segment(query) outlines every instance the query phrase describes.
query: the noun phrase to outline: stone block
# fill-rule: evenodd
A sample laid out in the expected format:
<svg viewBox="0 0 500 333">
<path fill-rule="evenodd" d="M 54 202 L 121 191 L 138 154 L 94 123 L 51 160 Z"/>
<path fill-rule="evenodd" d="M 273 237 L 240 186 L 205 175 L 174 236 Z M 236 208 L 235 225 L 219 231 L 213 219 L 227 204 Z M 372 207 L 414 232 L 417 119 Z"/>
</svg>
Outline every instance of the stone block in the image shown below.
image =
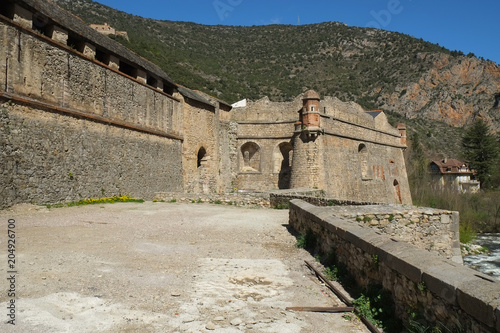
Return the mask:
<svg viewBox="0 0 500 333">
<path fill-rule="evenodd" d="M 67 45 L 68 37 L 68 32 L 64 29 L 63 29 L 56 25 L 51 25 L 48 32 L 49 36 L 55 41 L 59 42 L 62 44 Z"/>
<path fill-rule="evenodd" d="M 156 88 L 159 90 L 163 91 L 164 87 L 164 84 L 162 80 L 157 80 L 156 84 Z"/>
<path fill-rule="evenodd" d="M 475 278 L 461 284 L 458 288 L 457 294 L 459 306 L 466 312 L 477 320 L 490 327 L 498 326 L 497 321 L 500 302 L 500 282 L 492 280 L 486 280 L 478 276 L 474 276 Z"/>
<path fill-rule="evenodd" d="M 32 12 L 25 8 L 17 4 L 14 4 L 13 9 L 13 13 L 12 17 L 13 21 L 14 21 L 26 28 L 32 28 L 33 14 Z"/>
<path fill-rule="evenodd" d="M 119 70 L 119 66 L 120 60 L 119 58 L 111 54 L 109 56 L 109 62 L 108 66 L 116 70 Z"/>
<path fill-rule="evenodd" d="M 387 266 L 416 283 L 420 283 L 422 279 L 423 270 L 429 263 L 428 259 L 422 255 L 426 252 L 409 246 L 409 244 L 405 242 L 393 242 L 393 244 L 389 243 L 383 244 L 380 248 L 380 254 L 378 254 L 381 259 Z"/>
<path fill-rule="evenodd" d="M 82 53 L 86 56 L 90 58 L 95 59 L 96 53 L 96 47 L 93 45 L 89 43 L 85 42 L 83 45 L 83 48 Z"/>
<path fill-rule="evenodd" d="M 138 68 L 136 71 L 136 76 L 137 80 L 145 84 L 146 84 L 147 80 L 147 75 L 146 71 L 143 70 Z"/>
<path fill-rule="evenodd" d="M 444 224 L 449 224 L 451 221 L 450 216 L 446 214 L 442 214 L 441 217 L 441 223 Z"/>
<path fill-rule="evenodd" d="M 451 305 L 457 305 L 457 288 L 461 285 L 470 281 L 473 281 L 479 279 L 474 275 L 474 271 L 466 267 L 460 266 L 454 263 L 443 260 L 439 260 L 439 258 L 435 258 L 432 265 L 425 269 L 423 273 L 422 278 L 427 287 L 427 289 L 440 297 Z"/>
</svg>

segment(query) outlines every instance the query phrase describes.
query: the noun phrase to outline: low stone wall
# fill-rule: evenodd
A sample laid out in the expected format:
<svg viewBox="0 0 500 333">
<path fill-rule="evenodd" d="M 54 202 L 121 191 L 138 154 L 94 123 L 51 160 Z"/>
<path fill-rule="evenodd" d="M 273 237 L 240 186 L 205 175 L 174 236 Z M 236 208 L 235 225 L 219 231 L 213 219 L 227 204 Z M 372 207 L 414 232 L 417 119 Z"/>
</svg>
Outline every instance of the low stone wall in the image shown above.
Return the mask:
<svg viewBox="0 0 500 333">
<path fill-rule="evenodd" d="M 412 244 L 420 248 L 434 252 L 458 263 L 462 263 L 459 238 L 459 219 L 458 212 L 454 212 L 436 209 L 394 204 L 379 204 L 342 200 L 326 197 L 324 191 L 305 188 L 301 189 L 295 189 L 275 191 L 270 193 L 270 207 L 288 207 L 290 200 L 299 199 L 317 206 L 329 206 L 333 214 L 351 219 L 366 227 L 375 228 L 378 232 L 382 232 L 398 239 Z"/>
<path fill-rule="evenodd" d="M 338 261 L 347 267 L 348 271 L 359 286 L 367 288 L 371 285 L 380 285 L 391 294 L 395 305 L 395 316 L 407 322 L 410 311 L 416 313 L 426 320 L 429 325 L 443 325 L 452 332 L 458 331 L 469 332 L 500 332 L 500 282 L 494 280 L 488 276 L 429 252 L 359 225 L 351 216 L 335 216 L 329 207 L 317 207 L 300 200 L 291 200 L 290 205 L 290 224 L 297 232 L 306 234 L 309 230 L 315 235 L 317 251 L 334 254 Z"/>
<path fill-rule="evenodd" d="M 372 205 L 376 203 L 370 202 L 365 202 L 345 200 L 341 200 L 333 198 L 326 197 L 323 190 L 303 188 L 299 188 L 297 189 L 293 189 L 274 191 L 270 194 L 270 203 L 271 207 L 282 206 L 287 206 L 291 200 L 296 199 L 300 199 L 316 206 L 337 206 L 360 205 Z"/>
<path fill-rule="evenodd" d="M 367 205 L 363 206 L 341 206 L 332 208 L 332 213 L 338 216 L 345 217 L 366 227 L 375 228 L 377 231 L 385 233 L 398 240 L 407 242 L 419 248 L 434 252 L 455 262 L 462 263 L 459 238 L 459 216 L 458 212 L 429 208 L 411 206 L 393 205 Z"/>
<path fill-rule="evenodd" d="M 165 192 L 160 192 L 155 195 L 155 201 L 192 203 L 205 203 L 220 204 L 240 206 L 249 206 L 269 208 L 269 192 L 246 192 L 224 193 L 220 194 L 216 193 L 207 194 L 193 193 Z"/>
</svg>

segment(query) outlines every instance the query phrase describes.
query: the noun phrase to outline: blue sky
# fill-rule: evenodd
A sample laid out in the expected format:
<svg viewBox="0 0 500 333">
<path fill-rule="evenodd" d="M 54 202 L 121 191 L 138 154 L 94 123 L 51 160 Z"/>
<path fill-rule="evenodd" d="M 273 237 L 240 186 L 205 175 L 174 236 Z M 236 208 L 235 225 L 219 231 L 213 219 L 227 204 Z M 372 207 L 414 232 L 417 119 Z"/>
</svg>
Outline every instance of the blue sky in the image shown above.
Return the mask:
<svg viewBox="0 0 500 333">
<path fill-rule="evenodd" d="M 449 49 L 462 51 L 466 54 L 472 52 L 477 56 L 492 60 L 500 64 L 500 1 L 495 0 L 334 0 L 159 0 L 96 0 L 98 2 L 126 12 L 144 17 L 163 20 L 186 21 L 211 25 L 238 25 L 245 26 L 275 24 L 307 24 L 334 21 L 342 22 L 352 26 L 381 28 L 387 30 L 400 32 L 444 46 Z"/>
</svg>

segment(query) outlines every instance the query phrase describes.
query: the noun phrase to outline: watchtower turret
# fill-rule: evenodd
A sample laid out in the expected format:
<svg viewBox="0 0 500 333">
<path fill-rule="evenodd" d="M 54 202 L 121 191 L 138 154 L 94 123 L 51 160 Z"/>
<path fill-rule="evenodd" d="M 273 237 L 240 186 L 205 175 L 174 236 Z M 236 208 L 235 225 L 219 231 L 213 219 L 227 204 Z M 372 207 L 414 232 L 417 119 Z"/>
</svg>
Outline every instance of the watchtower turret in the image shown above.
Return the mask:
<svg viewBox="0 0 500 333">
<path fill-rule="evenodd" d="M 302 98 L 303 102 L 303 106 L 299 113 L 299 122 L 296 123 L 296 127 L 295 132 L 303 132 L 309 137 L 315 137 L 319 135 L 321 131 L 320 110 L 320 95 L 313 90 L 309 90 L 304 94 Z"/>
<path fill-rule="evenodd" d="M 290 181 L 290 188 L 298 188 L 302 187 L 324 189 L 324 173 L 322 172 L 324 163 L 323 158 L 323 144 L 320 135 L 322 133 L 320 111 L 320 95 L 311 89 L 302 96 L 303 105 L 299 112 L 299 120 L 295 125 L 295 130 L 293 142 L 294 151 L 291 176 Z"/>
</svg>

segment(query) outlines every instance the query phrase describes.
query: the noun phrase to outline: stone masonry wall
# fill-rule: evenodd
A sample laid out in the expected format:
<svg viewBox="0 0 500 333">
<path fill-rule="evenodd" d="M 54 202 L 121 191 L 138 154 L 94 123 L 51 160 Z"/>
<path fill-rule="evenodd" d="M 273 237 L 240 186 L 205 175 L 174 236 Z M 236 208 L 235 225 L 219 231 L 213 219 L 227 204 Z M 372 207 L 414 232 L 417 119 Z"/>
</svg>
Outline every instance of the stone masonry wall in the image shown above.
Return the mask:
<svg viewBox="0 0 500 333">
<path fill-rule="evenodd" d="M 330 214 L 353 221 L 364 227 L 374 229 L 378 232 L 384 233 L 400 241 L 404 241 L 424 250 L 430 251 L 458 263 L 462 263 L 459 238 L 459 219 L 458 212 L 429 208 L 403 205 L 387 204 L 375 204 L 368 202 L 341 200 L 327 196 L 324 190 L 307 189 L 303 188 L 270 192 L 270 207 L 288 207 L 291 200 L 298 199 L 316 206 L 328 206 Z"/>
<path fill-rule="evenodd" d="M 0 51 L 0 81 L 3 85 L 1 90 L 8 93 L 12 93 L 47 102 L 56 106 L 68 108 L 114 120 L 162 131 L 166 133 L 178 134 L 180 130 L 177 122 L 172 121 L 178 117 L 180 106 L 178 101 L 159 91 L 129 78 L 98 63 L 76 52 L 72 52 L 55 44 L 48 43 L 45 39 L 0 22 L 0 38 L 5 41 Z"/>
<path fill-rule="evenodd" d="M 158 202 L 175 203 L 189 203 L 198 204 L 203 203 L 218 204 L 240 206 L 246 206 L 262 208 L 269 208 L 269 192 L 246 192 L 225 193 L 213 193 L 209 194 L 197 193 L 187 193 L 165 192 L 156 193 L 154 201 Z"/>
<path fill-rule="evenodd" d="M 299 120 L 298 112 L 302 106 L 302 97 L 298 96 L 293 101 L 284 103 L 272 102 L 265 98 L 233 110 L 233 119 L 238 121 L 238 167 L 240 171 L 236 179 L 237 188 L 260 190 L 284 188 L 273 184 L 280 183 L 275 161 L 279 159 L 279 154 L 275 154 L 276 148 L 280 143 L 279 138 L 283 141 L 289 141 L 293 146 L 289 184 L 291 188 L 312 187 L 325 190 L 329 196 L 350 201 L 360 201 L 411 204 L 411 196 L 407 179 L 403 150 L 405 148 L 398 130 L 389 125 L 386 116 L 382 113 L 372 115 L 364 112 L 360 106 L 351 102 L 346 103 L 331 97 L 325 97 L 320 106 L 321 128 L 319 135 L 315 140 L 306 140 L 307 133 L 294 133 L 295 129 L 294 123 Z M 260 149 L 258 168 L 248 169 L 241 173 L 243 156 L 240 148 L 249 141 L 258 145 Z"/>
<path fill-rule="evenodd" d="M 371 285 L 379 285 L 391 294 L 395 305 L 395 315 L 404 321 L 408 320 L 409 313 L 413 312 L 425 319 L 429 325 L 435 326 L 441 324 L 452 332 L 500 332 L 500 282 L 493 280 L 488 276 L 406 243 L 378 233 L 371 229 L 362 227 L 350 217 L 334 216 L 328 207 L 316 207 L 300 200 L 291 200 L 289 224 L 298 232 L 304 234 L 309 230 L 315 235 L 317 251 L 333 254 L 339 262 L 347 267 L 349 273 L 359 286 L 367 288 Z"/>
<path fill-rule="evenodd" d="M 392 205 L 366 205 L 362 206 L 339 206 L 331 208 L 331 212 L 337 216 L 344 217 L 356 222 L 363 226 L 371 228 L 389 235 L 399 241 L 403 241 L 425 250 L 430 251 L 458 263 L 462 263 L 459 239 L 459 217 L 457 212 L 428 208 L 410 206 Z"/>
<path fill-rule="evenodd" d="M 325 187 L 331 196 L 356 201 L 364 201 L 411 204 L 411 196 L 406 171 L 402 147 L 399 138 L 388 134 L 384 134 L 373 129 L 369 129 L 323 117 L 322 122 L 326 134 L 319 137 L 323 140 L 324 158 Z"/>
<path fill-rule="evenodd" d="M 19 203 L 28 202 L 37 204 L 74 201 L 85 198 L 106 197 L 120 194 L 150 200 L 154 197 L 155 192 L 164 191 L 182 191 L 183 187 L 181 168 L 181 145 L 180 141 L 66 116 L 12 103 L 4 103 L 0 108 L 0 157 L 2 166 L 0 176 L 0 209 Z"/>
<path fill-rule="evenodd" d="M 83 198 L 109 196 L 123 194 L 151 200 L 157 191 L 183 191 L 180 125 L 180 102 L 160 90 L 142 83 L 98 62 L 94 59 L 29 30 L 13 25 L 1 19 L 0 24 L 0 37 L 3 42 L 0 53 L 0 95 L 2 103 L 0 125 L 1 191 L 0 208 L 23 202 L 48 203 L 79 200 Z"/>
<path fill-rule="evenodd" d="M 220 165 L 218 142 L 218 123 L 214 108 L 210 109 L 206 106 L 193 100 L 184 99 L 179 93 L 177 97 L 183 101 L 183 122 L 182 126 L 184 139 L 182 148 L 183 152 L 183 160 L 182 171 L 184 175 L 185 191 L 196 193 L 211 193 L 219 191 L 219 184 L 217 179 L 219 175 Z M 200 150 L 204 150 L 205 154 L 198 162 Z"/>
<path fill-rule="evenodd" d="M 280 182 L 280 180 L 289 176 L 291 170 L 287 170 L 286 165 L 282 164 L 284 158 L 279 145 L 284 145 L 292 149 L 292 145 L 291 140 L 293 132 L 293 123 L 289 121 L 265 122 L 238 122 L 238 132 L 235 164 L 237 172 L 236 178 L 234 184 L 234 188 L 246 190 L 273 190 L 284 186 L 285 180 Z M 253 168 L 245 168 L 244 153 L 242 148 L 247 144 L 255 145 L 259 151 L 250 157 Z M 293 159 L 293 151 L 289 158 L 289 166 Z"/>
<path fill-rule="evenodd" d="M 221 120 L 219 123 L 219 144 L 220 168 L 220 173 L 219 177 L 221 184 L 221 192 L 228 193 L 235 190 L 236 188 L 235 180 L 238 172 L 237 160 L 238 162 L 238 153 L 237 136 L 238 124 L 235 122 Z"/>
</svg>

